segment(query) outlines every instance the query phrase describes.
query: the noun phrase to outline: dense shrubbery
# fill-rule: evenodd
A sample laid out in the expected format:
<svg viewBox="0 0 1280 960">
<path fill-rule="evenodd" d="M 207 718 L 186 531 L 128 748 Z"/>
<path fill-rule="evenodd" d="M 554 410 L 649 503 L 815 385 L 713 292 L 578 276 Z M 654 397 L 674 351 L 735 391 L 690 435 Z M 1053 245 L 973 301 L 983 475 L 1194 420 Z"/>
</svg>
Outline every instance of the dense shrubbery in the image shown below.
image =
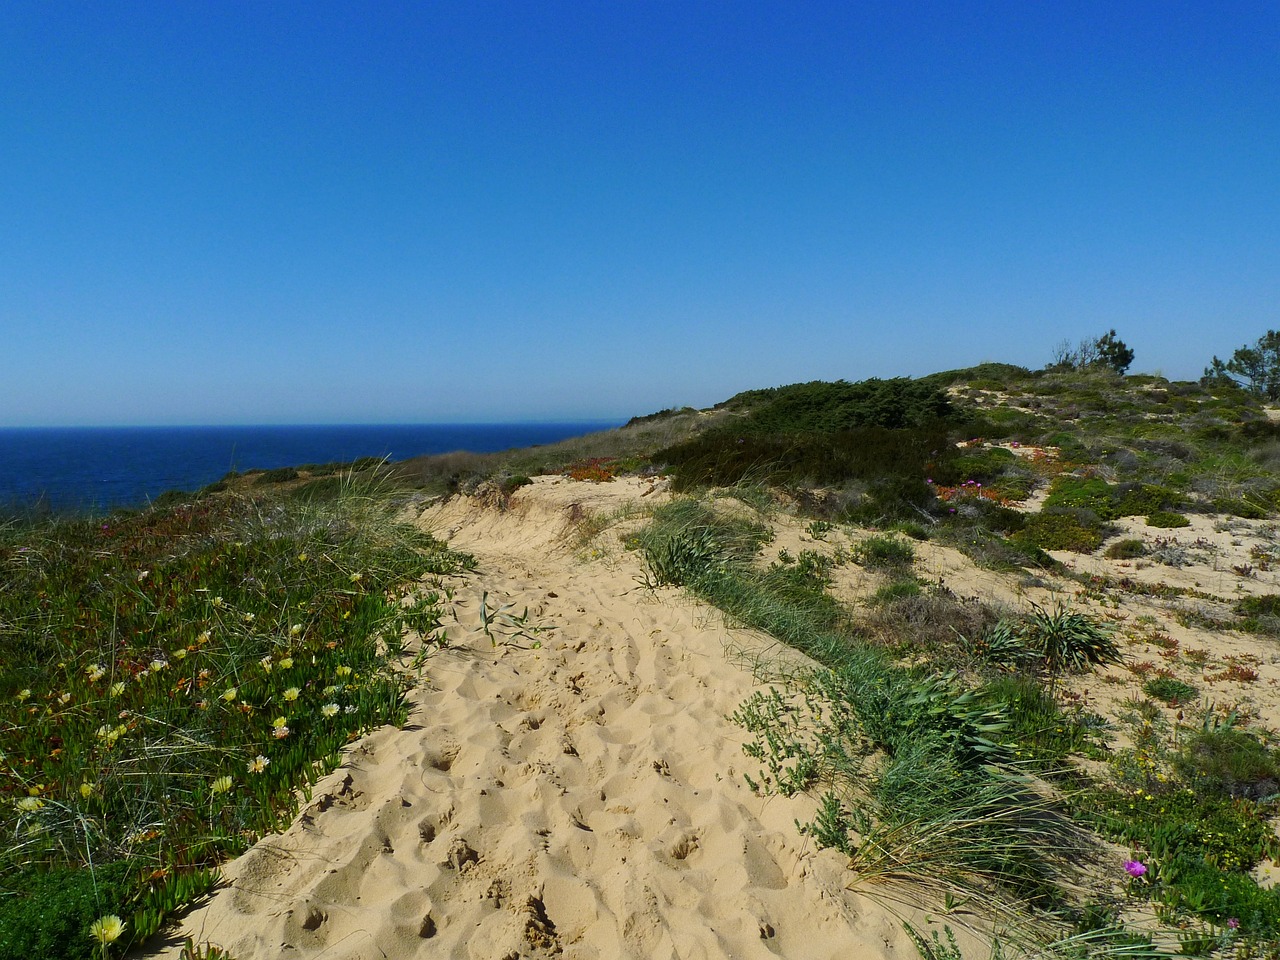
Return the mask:
<svg viewBox="0 0 1280 960">
<path fill-rule="evenodd" d="M 872 426 L 893 429 L 929 426 L 948 419 L 954 412 L 947 395 L 931 383 L 904 378 L 886 380 L 874 379 L 852 383 L 844 381 L 829 382 L 819 381 L 740 393 L 722 405 L 734 410 L 747 410 L 746 416 L 733 428 L 740 433 L 831 433 Z"/>
</svg>

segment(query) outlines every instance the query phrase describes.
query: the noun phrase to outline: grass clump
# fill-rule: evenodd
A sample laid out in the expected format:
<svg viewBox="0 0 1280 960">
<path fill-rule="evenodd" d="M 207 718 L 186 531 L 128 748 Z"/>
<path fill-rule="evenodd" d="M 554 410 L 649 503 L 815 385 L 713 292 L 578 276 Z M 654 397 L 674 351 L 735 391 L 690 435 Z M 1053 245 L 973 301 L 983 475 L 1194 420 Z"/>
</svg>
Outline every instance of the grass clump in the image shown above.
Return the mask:
<svg viewBox="0 0 1280 960">
<path fill-rule="evenodd" d="M 127 924 L 113 951 L 148 938 L 171 912 L 212 885 L 216 864 L 287 821 L 297 807 L 295 791 L 338 763 L 341 747 L 362 729 L 403 718 L 407 679 L 395 662 L 410 629 L 430 639 L 438 624 L 434 594 L 408 596 L 400 584 L 428 575 L 462 570 L 469 561 L 418 531 L 393 524 L 383 501 L 349 491 L 340 499 L 306 502 L 290 498 L 210 497 L 166 509 L 7 528 L 0 536 L 0 688 L 0 826 L 11 840 L 0 855 L 0 957 L 19 956 L 2 945 L 62 934 L 42 925 L 39 891 L 67 870 L 116 878 L 94 888 L 97 915 L 118 914 Z M 42 955 L 74 955 L 68 942 Z"/>
<path fill-rule="evenodd" d="M 1195 685 L 1171 676 L 1157 675 L 1146 680 L 1143 685 L 1143 691 L 1148 696 L 1172 706 L 1193 701 L 1199 696 L 1199 690 Z"/>
<path fill-rule="evenodd" d="M 1144 556 L 1148 550 L 1142 539 L 1128 538 L 1111 543 L 1104 552 L 1104 556 L 1110 559 L 1134 559 Z"/>
<path fill-rule="evenodd" d="M 1043 550 L 1059 550 L 1080 553 L 1092 553 L 1100 547 L 1103 541 L 1103 534 L 1095 519 L 1083 511 L 1060 512 L 1045 510 L 1026 518 L 1023 528 L 1012 536 L 1015 541 Z"/>
<path fill-rule="evenodd" d="M 1168 529 L 1182 528 L 1190 525 L 1188 518 L 1175 512 L 1167 511 L 1158 511 L 1148 515 L 1145 520 L 1146 524 L 1152 527 Z"/>
<path fill-rule="evenodd" d="M 915 561 L 915 551 L 910 542 L 891 535 L 873 535 L 857 543 L 852 549 L 853 558 L 859 565 L 875 568 L 897 568 L 910 566 Z"/>
<path fill-rule="evenodd" d="M 1280 594 L 1266 594 L 1242 598 L 1236 603 L 1235 610 L 1238 618 L 1235 625 L 1239 629 L 1248 632 L 1269 634 L 1275 636 L 1280 636 Z"/>
</svg>

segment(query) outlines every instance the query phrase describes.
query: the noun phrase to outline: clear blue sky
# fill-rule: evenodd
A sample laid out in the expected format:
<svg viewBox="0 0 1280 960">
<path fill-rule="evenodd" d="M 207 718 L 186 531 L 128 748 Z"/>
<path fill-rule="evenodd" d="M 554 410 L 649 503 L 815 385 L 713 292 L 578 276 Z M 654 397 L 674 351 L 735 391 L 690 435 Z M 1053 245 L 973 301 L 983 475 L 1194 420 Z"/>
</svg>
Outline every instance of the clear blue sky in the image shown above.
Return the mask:
<svg viewBox="0 0 1280 960">
<path fill-rule="evenodd" d="M 743 389 L 807 380 L 918 375 L 990 359 L 1042 367 L 1057 342 L 1116 330 L 1138 355 L 1133 369 L 1183 379 L 1280 323 L 1280 3 L 1264 2 L 714 2 L 204 2 L 13 2 L 0 15 L 0 425 L 459 421 L 624 417 L 673 405 L 708 405 Z"/>
</svg>

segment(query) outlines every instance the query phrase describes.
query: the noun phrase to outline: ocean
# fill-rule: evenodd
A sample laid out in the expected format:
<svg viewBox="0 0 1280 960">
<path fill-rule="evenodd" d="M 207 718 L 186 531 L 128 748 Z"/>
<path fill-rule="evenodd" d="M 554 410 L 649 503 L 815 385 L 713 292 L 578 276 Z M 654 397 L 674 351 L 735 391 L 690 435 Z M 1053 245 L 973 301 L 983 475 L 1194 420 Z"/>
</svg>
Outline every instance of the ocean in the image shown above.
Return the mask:
<svg viewBox="0 0 1280 960">
<path fill-rule="evenodd" d="M 62 512 L 139 506 L 169 490 L 194 491 L 225 476 L 228 472 L 349 461 L 368 456 L 401 460 L 420 455 L 455 451 L 490 452 L 548 443 L 620 425 L 618 421 L 484 424 L 59 428 L 0 428 L 0 508 L 12 510 L 36 506 Z"/>
</svg>

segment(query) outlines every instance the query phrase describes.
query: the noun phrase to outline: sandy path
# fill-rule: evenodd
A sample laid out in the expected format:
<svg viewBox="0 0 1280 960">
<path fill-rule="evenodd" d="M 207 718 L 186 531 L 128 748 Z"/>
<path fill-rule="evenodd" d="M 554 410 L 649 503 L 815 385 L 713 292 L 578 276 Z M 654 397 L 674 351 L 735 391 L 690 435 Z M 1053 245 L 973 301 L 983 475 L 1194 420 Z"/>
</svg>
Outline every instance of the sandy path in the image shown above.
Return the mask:
<svg viewBox="0 0 1280 960">
<path fill-rule="evenodd" d="M 742 731 L 724 718 L 757 686 L 750 674 L 725 658 L 726 630 L 718 616 L 670 590 L 656 598 L 632 579 L 640 570 L 629 555 L 590 564 L 575 559 L 565 540 L 567 518 L 641 496 L 645 485 L 538 481 L 509 513 L 458 500 L 424 514 L 422 522 L 478 557 L 481 566 L 454 594 L 453 646 L 429 660 L 429 680 L 413 692 L 409 727 L 378 730 L 351 750 L 348 763 L 317 786 L 313 800 L 285 834 L 266 838 L 225 870 L 231 884 L 186 919 L 181 935 L 222 944 L 237 958 L 536 957 L 827 958 L 917 956 L 897 921 L 876 904 L 846 891 L 843 859 L 800 837 L 793 821 L 811 811 L 811 800 L 759 799 L 743 783 Z M 511 602 L 539 631 L 540 649 L 521 637 L 494 647 L 479 628 L 482 593 L 491 606 Z"/>
</svg>

